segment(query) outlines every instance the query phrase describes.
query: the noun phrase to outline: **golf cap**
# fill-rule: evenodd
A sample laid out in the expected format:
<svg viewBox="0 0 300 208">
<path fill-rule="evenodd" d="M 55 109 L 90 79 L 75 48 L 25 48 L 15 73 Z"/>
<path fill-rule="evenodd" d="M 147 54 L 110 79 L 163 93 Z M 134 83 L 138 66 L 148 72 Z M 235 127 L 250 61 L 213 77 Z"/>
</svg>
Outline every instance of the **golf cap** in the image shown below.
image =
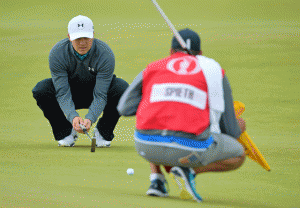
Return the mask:
<svg viewBox="0 0 300 208">
<path fill-rule="evenodd" d="M 89 38 L 93 38 L 94 36 L 94 28 L 93 23 L 91 19 L 85 16 L 79 15 L 70 20 L 69 24 L 68 25 L 68 31 L 70 38 L 71 42 L 72 41 L 76 39 L 84 37 Z"/>
<path fill-rule="evenodd" d="M 179 33 L 181 37 L 182 37 L 186 44 L 188 49 L 195 51 L 200 51 L 201 49 L 201 43 L 199 35 L 195 32 L 187 28 L 186 29 L 180 30 Z M 172 48 L 175 49 L 182 49 L 182 48 L 180 44 L 174 36 L 172 40 Z"/>
</svg>

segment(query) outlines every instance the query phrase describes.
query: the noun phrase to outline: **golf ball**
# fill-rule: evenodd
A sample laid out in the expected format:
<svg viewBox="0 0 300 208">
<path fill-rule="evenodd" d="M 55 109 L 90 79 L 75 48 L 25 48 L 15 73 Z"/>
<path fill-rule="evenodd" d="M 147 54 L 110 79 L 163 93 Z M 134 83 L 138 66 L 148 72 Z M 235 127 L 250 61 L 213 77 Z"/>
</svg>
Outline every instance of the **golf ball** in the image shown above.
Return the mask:
<svg viewBox="0 0 300 208">
<path fill-rule="evenodd" d="M 134 169 L 130 168 L 127 169 L 127 174 L 131 176 L 134 174 Z"/>
</svg>

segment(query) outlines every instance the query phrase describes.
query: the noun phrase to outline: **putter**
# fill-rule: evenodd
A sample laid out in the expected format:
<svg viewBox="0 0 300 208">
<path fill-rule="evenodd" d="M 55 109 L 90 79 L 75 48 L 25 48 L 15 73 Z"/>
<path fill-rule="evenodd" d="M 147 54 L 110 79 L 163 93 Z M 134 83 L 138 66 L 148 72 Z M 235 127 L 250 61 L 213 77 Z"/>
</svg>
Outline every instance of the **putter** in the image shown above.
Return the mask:
<svg viewBox="0 0 300 208">
<path fill-rule="evenodd" d="M 188 54 L 192 55 L 192 53 L 190 49 L 190 48 L 187 47 L 187 45 L 183 39 L 175 28 L 174 26 L 165 14 L 161 8 L 156 1 L 157 0 L 152 0 L 153 3 L 164 19 L 170 28 L 173 32 L 175 37 L 178 41 L 183 49 L 187 52 L 188 52 Z"/>
<path fill-rule="evenodd" d="M 91 147 L 91 152 L 95 152 L 96 143 L 96 139 L 94 138 L 92 139 L 89 135 L 86 128 L 83 124 L 79 124 L 84 133 L 85 133 L 92 142 Z"/>
</svg>

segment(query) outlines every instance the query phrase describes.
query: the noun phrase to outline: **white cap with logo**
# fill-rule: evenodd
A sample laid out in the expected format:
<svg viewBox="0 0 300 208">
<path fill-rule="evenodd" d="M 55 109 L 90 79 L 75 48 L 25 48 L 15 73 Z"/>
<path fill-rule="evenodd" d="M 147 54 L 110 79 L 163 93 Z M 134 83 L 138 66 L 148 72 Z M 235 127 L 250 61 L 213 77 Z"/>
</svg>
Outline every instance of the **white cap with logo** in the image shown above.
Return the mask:
<svg viewBox="0 0 300 208">
<path fill-rule="evenodd" d="M 79 15 L 70 20 L 69 24 L 68 25 L 68 31 L 70 38 L 71 42 L 72 41 L 79 38 L 85 37 L 89 38 L 93 38 L 94 36 L 94 28 L 93 23 L 91 19 L 85 16 Z"/>
</svg>

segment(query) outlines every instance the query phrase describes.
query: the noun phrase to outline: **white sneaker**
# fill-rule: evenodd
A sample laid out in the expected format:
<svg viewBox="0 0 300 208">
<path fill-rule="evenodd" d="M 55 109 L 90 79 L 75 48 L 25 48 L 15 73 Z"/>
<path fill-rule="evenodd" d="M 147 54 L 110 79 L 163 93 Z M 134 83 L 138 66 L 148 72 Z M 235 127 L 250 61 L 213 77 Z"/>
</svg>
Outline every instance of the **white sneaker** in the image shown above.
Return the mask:
<svg viewBox="0 0 300 208">
<path fill-rule="evenodd" d="M 73 128 L 71 134 L 63 139 L 58 141 L 58 146 L 71 147 L 73 147 L 75 145 L 75 141 L 76 141 L 78 137 L 77 133 Z"/>
<path fill-rule="evenodd" d="M 111 143 L 111 141 L 106 141 L 99 132 L 97 128 L 96 127 L 94 133 L 94 137 L 96 140 L 96 147 L 110 147 Z"/>
</svg>

